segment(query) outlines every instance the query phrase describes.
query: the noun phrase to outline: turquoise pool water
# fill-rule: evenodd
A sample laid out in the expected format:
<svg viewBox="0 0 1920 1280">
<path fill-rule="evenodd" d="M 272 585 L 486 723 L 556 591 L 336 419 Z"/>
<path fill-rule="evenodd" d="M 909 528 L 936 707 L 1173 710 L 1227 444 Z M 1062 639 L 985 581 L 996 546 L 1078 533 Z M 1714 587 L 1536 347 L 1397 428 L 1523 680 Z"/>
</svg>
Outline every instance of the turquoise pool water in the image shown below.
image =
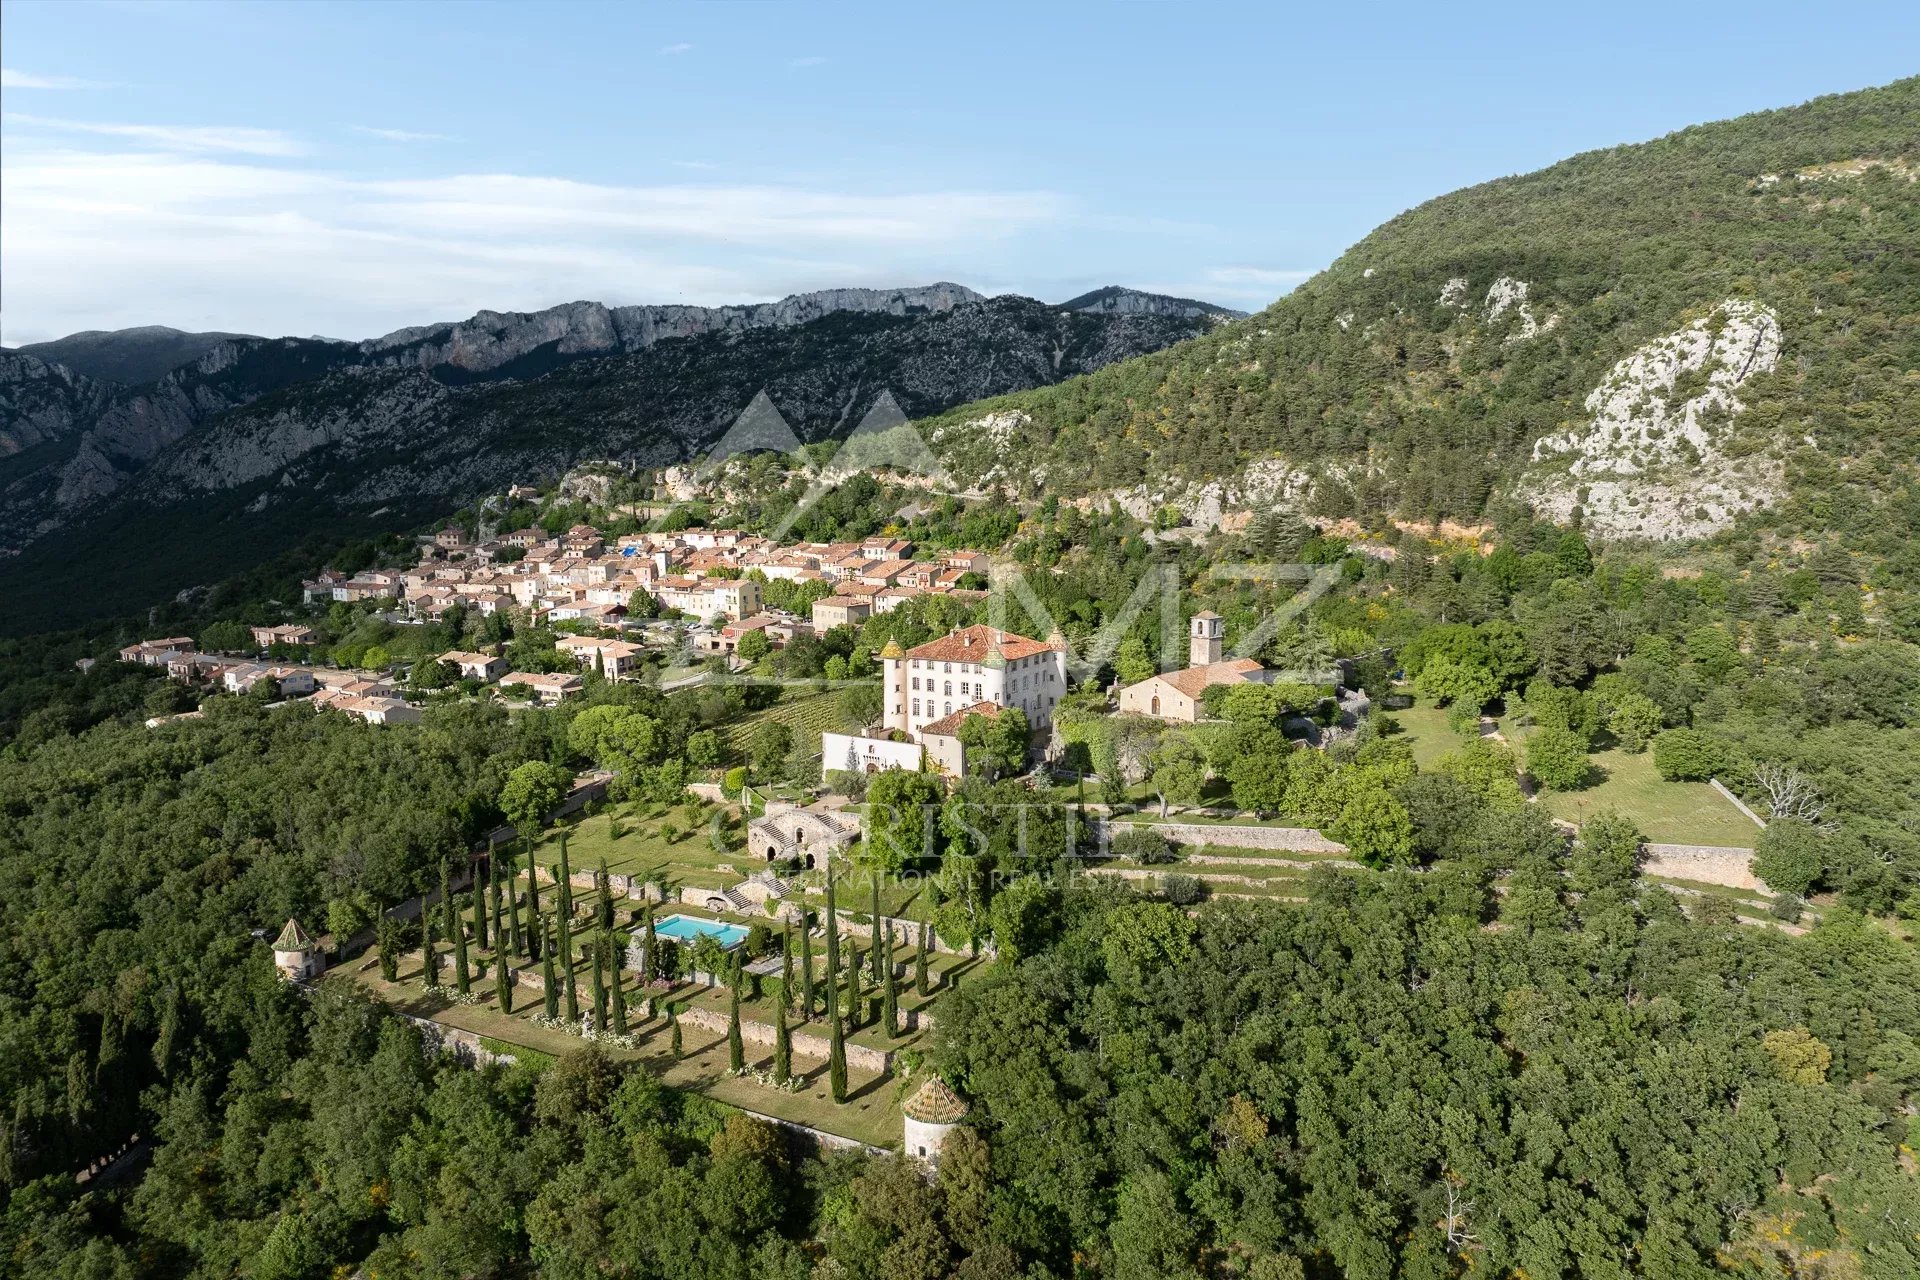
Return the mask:
<svg viewBox="0 0 1920 1280">
<path fill-rule="evenodd" d="M 676 914 L 657 921 L 655 927 L 657 936 L 689 944 L 702 935 L 712 936 L 724 947 L 731 949 L 744 941 L 749 931 L 743 926 Z"/>
</svg>

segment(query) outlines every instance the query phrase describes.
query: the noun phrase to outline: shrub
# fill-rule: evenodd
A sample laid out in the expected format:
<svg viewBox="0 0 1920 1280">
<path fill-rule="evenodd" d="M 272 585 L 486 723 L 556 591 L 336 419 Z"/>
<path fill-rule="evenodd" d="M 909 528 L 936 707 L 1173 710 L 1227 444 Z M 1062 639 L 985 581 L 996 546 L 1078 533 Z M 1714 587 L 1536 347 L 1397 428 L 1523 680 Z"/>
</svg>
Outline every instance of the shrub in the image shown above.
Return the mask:
<svg viewBox="0 0 1920 1280">
<path fill-rule="evenodd" d="M 1169 902 L 1181 906 L 1191 905 L 1201 902 L 1207 897 L 1208 889 L 1205 882 L 1193 875 L 1175 873 L 1163 876 L 1161 882 L 1162 893 Z"/>
<path fill-rule="evenodd" d="M 745 787 L 747 778 L 747 770 L 743 767 L 735 767 L 727 770 L 722 780 L 722 791 L 725 796 L 731 799 L 739 796 Z"/>
<path fill-rule="evenodd" d="M 1111 850 L 1115 857 L 1149 865 L 1169 863 L 1176 860 L 1177 854 L 1172 842 L 1161 832 L 1151 827 L 1131 826 L 1124 828 L 1115 835 L 1111 843 Z"/>
</svg>

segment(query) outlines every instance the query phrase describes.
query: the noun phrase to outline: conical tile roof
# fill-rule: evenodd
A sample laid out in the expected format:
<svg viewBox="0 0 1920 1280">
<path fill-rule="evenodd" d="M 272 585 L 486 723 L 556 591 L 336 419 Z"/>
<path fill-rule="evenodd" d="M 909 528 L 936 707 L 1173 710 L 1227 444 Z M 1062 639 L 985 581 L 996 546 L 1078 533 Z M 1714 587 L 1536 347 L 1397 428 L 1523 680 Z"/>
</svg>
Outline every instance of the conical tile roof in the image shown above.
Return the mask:
<svg viewBox="0 0 1920 1280">
<path fill-rule="evenodd" d="M 929 1124 L 955 1124 L 964 1119 L 970 1109 L 939 1075 L 931 1077 L 910 1096 L 902 1107 L 904 1112 L 910 1119 Z"/>
<path fill-rule="evenodd" d="M 290 917 L 274 944 L 274 951 L 305 951 L 312 949 L 313 941 L 295 919 Z"/>
</svg>

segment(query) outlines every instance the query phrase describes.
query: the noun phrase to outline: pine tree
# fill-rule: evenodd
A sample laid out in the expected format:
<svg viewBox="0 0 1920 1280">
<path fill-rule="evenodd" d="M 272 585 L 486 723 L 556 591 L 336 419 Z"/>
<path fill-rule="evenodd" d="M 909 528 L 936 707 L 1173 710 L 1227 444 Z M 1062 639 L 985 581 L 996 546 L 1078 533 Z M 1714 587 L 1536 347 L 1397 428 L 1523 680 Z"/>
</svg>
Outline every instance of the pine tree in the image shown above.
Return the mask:
<svg viewBox="0 0 1920 1280">
<path fill-rule="evenodd" d="M 776 1036 L 773 1071 L 776 1082 L 785 1086 L 791 1079 L 791 1039 L 786 1010 L 783 1005 L 776 1007 Z"/>
<path fill-rule="evenodd" d="M 623 986 L 623 973 L 621 949 L 617 946 L 617 939 L 610 937 L 608 945 L 611 985 L 610 998 L 613 1030 L 619 1035 L 627 1034 L 627 1010 Z"/>
<path fill-rule="evenodd" d="M 931 925 L 923 921 L 919 926 L 915 965 L 915 987 L 918 995 L 923 999 L 930 995 L 929 960 Z"/>
<path fill-rule="evenodd" d="M 730 1070 L 737 1073 L 744 1071 L 745 1062 L 740 1020 L 740 994 L 739 983 L 735 982 L 731 988 L 728 1038 Z"/>
<path fill-rule="evenodd" d="M 544 994 L 544 1015 L 550 1021 L 557 1019 L 559 996 L 553 956 L 553 949 L 549 944 L 550 940 L 547 936 L 547 923 L 543 917 L 540 921 L 542 974 Z"/>
<path fill-rule="evenodd" d="M 545 955 L 547 942 L 544 918 L 541 911 L 538 884 L 538 867 L 529 841 L 526 904 L 526 913 L 530 944 L 535 950 L 530 958 L 541 959 Z"/>
<path fill-rule="evenodd" d="M 682 1030 L 679 1023 L 677 1007 L 670 1005 L 668 1009 L 668 1023 L 670 1030 L 670 1051 L 675 1059 L 682 1058 L 683 1052 Z"/>
<path fill-rule="evenodd" d="M 496 994 L 501 1011 L 507 1014 L 512 1014 L 512 995 L 513 981 L 506 941 L 496 929 L 493 957 Z"/>
<path fill-rule="evenodd" d="M 890 1038 L 897 1036 L 898 1008 L 898 997 L 891 945 L 883 945 L 882 949 L 885 954 L 881 984 L 882 1020 L 886 1035 Z"/>
<path fill-rule="evenodd" d="M 595 1032 L 606 1030 L 608 1016 L 607 993 L 602 967 L 605 935 L 596 933 L 590 942 L 592 1006 Z"/>
</svg>

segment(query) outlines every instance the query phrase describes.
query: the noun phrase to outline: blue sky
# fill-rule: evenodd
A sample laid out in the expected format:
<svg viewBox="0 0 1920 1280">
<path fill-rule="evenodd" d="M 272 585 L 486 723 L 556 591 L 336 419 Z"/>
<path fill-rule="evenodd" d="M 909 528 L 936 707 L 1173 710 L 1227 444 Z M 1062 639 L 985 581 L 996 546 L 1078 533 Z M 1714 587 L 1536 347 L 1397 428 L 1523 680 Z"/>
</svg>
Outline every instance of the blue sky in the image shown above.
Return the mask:
<svg viewBox="0 0 1920 1280">
<path fill-rule="evenodd" d="M 1920 69 L 1920 5 L 1857 5 L 1821 14 L 1783 5 L 1325 6 L 1297 15 L 1270 4 L 823 4 L 145 3 L 9 0 L 0 16 L 0 330 L 8 344 L 136 323 L 352 337 L 494 309 L 531 309 L 566 301 L 725 303 L 833 286 L 914 284 L 942 279 L 1056 300 L 1108 282 L 1197 296 L 1248 309 L 1266 304 L 1395 212 L 1453 188 L 1698 122 L 1889 81 Z"/>
</svg>

